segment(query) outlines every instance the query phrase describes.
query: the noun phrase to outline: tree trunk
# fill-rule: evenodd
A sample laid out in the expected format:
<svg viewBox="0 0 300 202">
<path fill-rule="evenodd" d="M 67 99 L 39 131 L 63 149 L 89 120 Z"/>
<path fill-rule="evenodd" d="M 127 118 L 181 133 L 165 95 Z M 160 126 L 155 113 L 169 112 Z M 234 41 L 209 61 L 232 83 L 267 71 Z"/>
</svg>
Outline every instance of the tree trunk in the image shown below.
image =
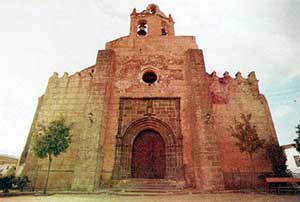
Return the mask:
<svg viewBox="0 0 300 202">
<path fill-rule="evenodd" d="M 254 188 L 255 188 L 254 180 L 255 178 L 255 167 L 253 158 L 253 154 L 251 153 L 249 153 L 250 159 L 251 163 L 250 161 L 251 165 L 251 187 Z"/>
<path fill-rule="evenodd" d="M 52 157 L 51 154 L 48 154 L 48 161 L 49 159 L 48 164 L 48 168 L 47 173 L 46 180 L 44 185 L 43 194 L 46 194 L 48 185 L 48 182 L 50 171 L 52 161 Z"/>
</svg>

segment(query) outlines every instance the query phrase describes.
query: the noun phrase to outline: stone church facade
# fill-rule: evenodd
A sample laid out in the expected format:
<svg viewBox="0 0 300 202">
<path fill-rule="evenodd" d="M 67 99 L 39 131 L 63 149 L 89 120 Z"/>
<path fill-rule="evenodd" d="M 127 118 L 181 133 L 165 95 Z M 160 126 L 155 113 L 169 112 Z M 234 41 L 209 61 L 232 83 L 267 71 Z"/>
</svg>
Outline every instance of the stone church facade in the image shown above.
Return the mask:
<svg viewBox="0 0 300 202">
<path fill-rule="evenodd" d="M 228 176 L 234 173 L 249 172 L 250 163 L 246 155 L 240 152 L 228 128 L 234 124 L 235 118 L 239 119 L 241 113 L 252 113 L 252 123 L 256 125 L 259 136 L 264 139 L 277 138 L 266 99 L 259 91 L 258 82 L 253 71 L 244 79 L 239 72 L 233 79 L 226 71 L 221 79 L 214 72 L 210 75 L 206 72 L 202 50 L 198 48 L 194 36 L 175 36 L 174 23 L 171 15 L 167 16 L 154 4 L 150 4 L 147 9 L 137 13 L 135 8 L 131 14 L 130 35 L 106 43 L 106 49 L 98 52 L 96 64 L 72 75 L 65 74 L 60 78 L 56 72 L 50 78 L 45 93 L 40 97 L 32 125 L 19 165 L 25 175 L 29 176 L 33 187 L 39 189 L 43 186 L 47 167 L 47 160 L 39 160 L 32 154 L 30 147 L 33 132 L 38 123 L 46 124 L 62 116 L 70 123 L 73 123 L 71 144 L 67 151 L 53 160 L 48 189 L 63 190 L 96 191 L 104 187 L 113 186 L 124 180 L 139 179 L 157 179 L 175 182 L 178 187 L 193 188 L 203 191 L 216 191 L 234 187 L 235 183 L 244 183 L 245 178 L 234 179 Z M 254 157 L 257 173 L 271 172 L 270 162 L 265 158 L 264 150 L 260 150 Z"/>
</svg>

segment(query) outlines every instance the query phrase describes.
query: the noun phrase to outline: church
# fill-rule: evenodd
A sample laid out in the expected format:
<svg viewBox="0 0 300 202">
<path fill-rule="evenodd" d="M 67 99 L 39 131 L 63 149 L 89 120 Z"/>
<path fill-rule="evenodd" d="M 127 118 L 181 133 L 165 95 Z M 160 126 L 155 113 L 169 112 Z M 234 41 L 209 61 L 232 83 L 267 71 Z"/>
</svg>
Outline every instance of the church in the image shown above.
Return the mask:
<svg viewBox="0 0 300 202">
<path fill-rule="evenodd" d="M 72 123 L 72 142 L 66 152 L 53 159 L 49 181 L 49 190 L 97 191 L 108 187 L 135 185 L 140 186 L 174 186 L 180 189 L 190 188 L 205 192 L 218 191 L 227 189 L 242 188 L 251 180 L 245 174 L 249 173 L 250 163 L 246 153 L 241 153 L 229 129 L 239 119 L 241 113 L 252 114 L 251 123 L 255 125 L 260 138 L 267 140 L 271 138 L 277 139 L 276 134 L 266 98 L 259 92 L 258 81 L 253 71 L 245 79 L 239 72 L 232 78 L 226 70 L 222 77 L 217 76 L 215 72 L 207 74 L 202 50 L 198 46 L 194 36 L 176 36 L 174 27 L 175 23 L 171 15 L 165 15 L 156 4 L 150 4 L 146 9 L 140 12 L 134 9 L 130 15 L 130 31 L 128 35 L 106 43 L 105 50 L 99 50 L 95 64 L 72 75 L 65 73 L 60 77 L 56 72 L 50 77 L 44 94 L 40 97 L 31 128 L 19 164 L 23 174 L 28 176 L 34 189 L 39 190 L 43 187 L 47 170 L 47 160 L 35 158 L 31 150 L 32 134 L 39 123 L 46 124 L 63 116 L 68 123 Z M 254 155 L 256 177 L 264 173 L 271 172 L 272 166 L 263 149 Z"/>
</svg>

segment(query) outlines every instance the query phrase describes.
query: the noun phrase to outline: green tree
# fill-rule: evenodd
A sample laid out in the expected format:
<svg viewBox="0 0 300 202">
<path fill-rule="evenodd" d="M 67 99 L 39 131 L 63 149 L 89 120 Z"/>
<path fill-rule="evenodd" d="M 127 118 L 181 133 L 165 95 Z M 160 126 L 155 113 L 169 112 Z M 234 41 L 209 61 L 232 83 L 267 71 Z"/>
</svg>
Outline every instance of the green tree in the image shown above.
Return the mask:
<svg viewBox="0 0 300 202">
<path fill-rule="evenodd" d="M 61 152 L 65 152 L 67 148 L 68 148 L 71 141 L 71 137 L 70 133 L 71 125 L 66 125 L 65 120 L 62 118 L 51 122 L 50 124 L 46 126 L 41 124 L 40 123 L 36 132 L 33 136 L 32 149 L 35 156 L 42 159 L 47 158 L 48 158 L 48 165 L 47 174 L 44 186 L 43 193 L 46 194 L 47 190 L 49 175 L 53 158 L 53 156 L 58 156 Z"/>
<path fill-rule="evenodd" d="M 265 140 L 259 138 L 259 137 L 256 130 L 256 126 L 251 124 L 250 119 L 251 121 L 251 114 L 241 114 L 240 119 L 241 117 L 241 121 L 237 121 L 235 118 L 235 125 L 230 127 L 231 133 L 231 135 L 237 139 L 236 145 L 237 145 L 242 153 L 247 153 L 249 157 L 251 165 L 252 174 L 251 181 L 252 186 L 253 186 L 255 167 L 253 156 L 258 150 L 263 148 L 264 146 Z"/>
<path fill-rule="evenodd" d="M 297 128 L 296 133 L 298 136 L 296 139 L 293 140 L 296 142 L 296 148 L 299 153 L 300 151 L 300 123 L 297 127 L 296 125 L 296 130 Z"/>
<path fill-rule="evenodd" d="M 266 155 L 271 162 L 272 166 L 273 173 L 278 177 L 284 177 L 288 176 L 286 172 L 287 167 L 286 164 L 286 156 L 282 147 L 280 147 L 277 141 L 276 142 L 274 138 L 271 138 L 265 145 L 266 151 Z"/>
</svg>

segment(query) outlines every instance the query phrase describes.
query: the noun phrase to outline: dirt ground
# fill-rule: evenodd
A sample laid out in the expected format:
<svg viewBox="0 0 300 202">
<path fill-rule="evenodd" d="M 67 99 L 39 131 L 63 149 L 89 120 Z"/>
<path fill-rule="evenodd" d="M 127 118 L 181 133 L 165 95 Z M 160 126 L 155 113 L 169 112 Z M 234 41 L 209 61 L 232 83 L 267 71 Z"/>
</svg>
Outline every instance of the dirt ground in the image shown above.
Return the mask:
<svg viewBox="0 0 300 202">
<path fill-rule="evenodd" d="M 240 202 L 238 201 L 247 202 L 300 202 L 300 195 L 281 195 L 271 194 L 263 193 L 265 194 L 251 193 L 224 193 L 222 194 L 208 194 L 186 195 L 162 196 L 118 196 L 101 194 L 97 195 L 91 194 L 58 194 L 50 196 L 22 196 L 12 197 L 0 198 L 0 202 L 164 202 L 168 201 L 173 202 Z"/>
</svg>

